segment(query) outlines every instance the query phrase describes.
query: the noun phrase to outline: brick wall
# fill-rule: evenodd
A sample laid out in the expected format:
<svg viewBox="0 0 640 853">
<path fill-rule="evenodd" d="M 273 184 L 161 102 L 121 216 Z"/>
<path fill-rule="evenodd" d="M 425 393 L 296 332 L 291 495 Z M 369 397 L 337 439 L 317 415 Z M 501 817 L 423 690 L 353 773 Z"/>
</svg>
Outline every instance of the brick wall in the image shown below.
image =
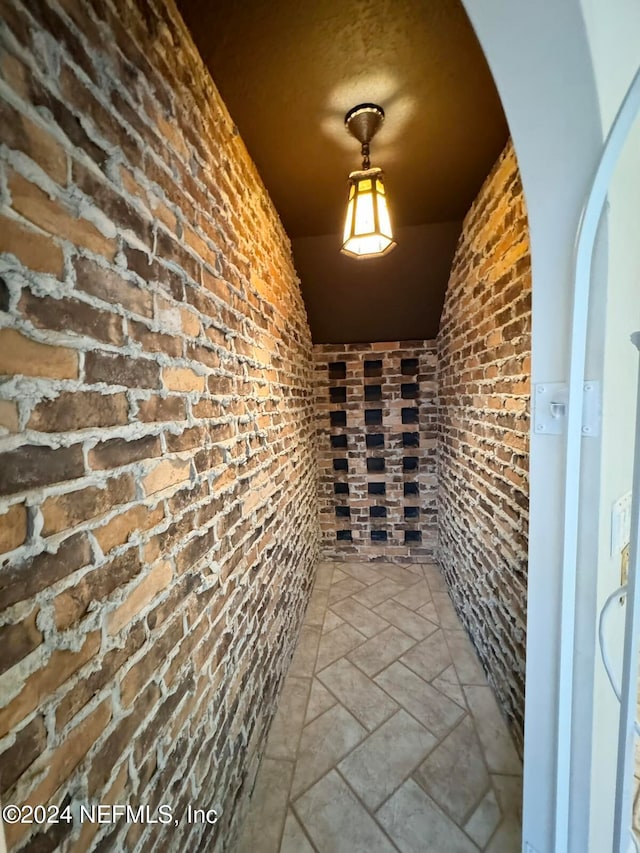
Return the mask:
<svg viewBox="0 0 640 853">
<path fill-rule="evenodd" d="M 215 829 L 198 825 L 60 823 L 41 829 L 28 824 L 6 826 L 10 848 L 25 850 L 186 850 L 229 850 L 309 590 L 317 543 L 314 430 L 310 338 L 287 239 L 258 175 L 170 0 L 15 0 L 0 3 L 0 554 L 0 786 L 4 804 L 120 803 L 136 807 L 169 804 L 179 818 L 188 803 L 223 810 Z"/>
<path fill-rule="evenodd" d="M 417 341 L 363 344 L 313 345 L 318 429 L 319 503 L 323 556 L 338 559 L 405 559 L 435 556 L 437 542 L 436 491 L 437 414 L 436 401 L 436 341 Z"/>
<path fill-rule="evenodd" d="M 438 460 L 440 560 L 455 603 L 471 635 L 516 736 L 521 744 L 524 706 L 525 643 L 528 512 L 528 435 L 529 427 L 531 291 L 528 230 L 521 184 L 513 149 L 510 143 L 496 164 L 467 215 L 453 263 L 438 337 L 440 436 Z"/>
</svg>

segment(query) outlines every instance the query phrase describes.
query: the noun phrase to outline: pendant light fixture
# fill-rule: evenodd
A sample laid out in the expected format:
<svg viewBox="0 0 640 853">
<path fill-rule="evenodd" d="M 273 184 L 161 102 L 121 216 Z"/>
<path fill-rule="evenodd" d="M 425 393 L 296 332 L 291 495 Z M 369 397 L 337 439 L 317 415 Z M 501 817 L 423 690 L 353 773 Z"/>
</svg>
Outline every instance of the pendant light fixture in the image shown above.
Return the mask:
<svg viewBox="0 0 640 853">
<path fill-rule="evenodd" d="M 369 146 L 371 140 L 384 121 L 384 111 L 380 106 L 368 103 L 355 106 L 345 116 L 346 129 L 361 143 L 361 151 L 363 159 L 362 170 L 351 172 L 349 176 L 349 194 L 342 249 L 343 254 L 358 258 L 382 257 L 396 246 L 392 233 L 382 171 L 379 167 L 370 167 Z"/>
</svg>

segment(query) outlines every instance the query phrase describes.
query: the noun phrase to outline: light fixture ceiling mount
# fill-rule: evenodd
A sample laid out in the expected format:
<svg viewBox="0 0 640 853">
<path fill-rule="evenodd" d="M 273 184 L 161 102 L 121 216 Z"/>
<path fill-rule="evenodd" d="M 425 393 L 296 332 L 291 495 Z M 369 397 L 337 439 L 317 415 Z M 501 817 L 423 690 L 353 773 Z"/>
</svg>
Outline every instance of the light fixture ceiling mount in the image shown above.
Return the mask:
<svg viewBox="0 0 640 853">
<path fill-rule="evenodd" d="M 370 166 L 370 143 L 384 121 L 385 115 L 383 108 L 373 103 L 364 103 L 356 106 L 347 112 L 345 119 L 345 127 L 361 144 L 361 151 L 363 159 L 362 170 L 349 173 L 349 197 L 342 249 L 343 253 L 356 258 L 380 257 L 393 249 L 396 244 L 393 238 L 388 211 L 382 169 Z"/>
<path fill-rule="evenodd" d="M 349 132 L 364 146 L 368 147 L 370 142 L 384 122 L 385 116 L 384 110 L 378 105 L 368 103 L 358 105 L 349 110 L 345 117 L 345 125 Z"/>
</svg>

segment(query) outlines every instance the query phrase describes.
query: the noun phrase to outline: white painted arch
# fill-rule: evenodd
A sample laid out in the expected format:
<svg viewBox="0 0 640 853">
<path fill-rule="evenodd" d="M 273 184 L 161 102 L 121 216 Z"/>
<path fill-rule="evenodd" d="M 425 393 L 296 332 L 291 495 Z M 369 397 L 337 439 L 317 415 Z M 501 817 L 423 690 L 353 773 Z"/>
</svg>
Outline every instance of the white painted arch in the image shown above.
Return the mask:
<svg viewBox="0 0 640 853">
<path fill-rule="evenodd" d="M 532 383 L 569 380 L 574 244 L 581 211 L 594 174 L 608 126 L 639 61 L 640 3 L 628 0 L 463 0 L 493 73 L 503 103 L 518 158 L 528 210 L 531 243 L 533 286 L 532 347 Z M 558 742 L 558 654 L 560 641 L 565 438 L 531 436 L 531 505 L 529 561 L 523 850 L 539 853 L 601 853 L 610 848 L 613 797 L 602 796 L 601 780 L 612 778 L 611 735 L 601 727 L 609 725 L 617 710 L 609 694 L 603 694 L 595 638 L 597 609 L 606 588 L 616 581 L 605 559 L 607 501 L 627 484 L 622 464 L 611 475 L 611 445 L 625 446 L 628 428 L 604 408 L 603 438 L 583 442 L 574 674 L 574 707 L 572 729 L 570 785 L 556 789 Z M 600 242 L 591 297 L 587 374 L 604 382 L 606 400 L 611 378 L 628 369 L 624 346 L 610 347 L 612 321 L 618 322 L 615 331 L 628 331 L 620 319 L 630 312 L 640 320 L 639 251 L 616 242 L 616 232 L 629 230 L 629 199 L 621 199 L 622 216 L 611 216 L 608 231 Z M 610 298 L 607 277 L 625 268 L 624 299 Z M 563 822 L 563 801 L 568 810 L 566 841 L 555 821 Z M 628 176 L 631 184 L 640 182 L 637 170 Z"/>
</svg>

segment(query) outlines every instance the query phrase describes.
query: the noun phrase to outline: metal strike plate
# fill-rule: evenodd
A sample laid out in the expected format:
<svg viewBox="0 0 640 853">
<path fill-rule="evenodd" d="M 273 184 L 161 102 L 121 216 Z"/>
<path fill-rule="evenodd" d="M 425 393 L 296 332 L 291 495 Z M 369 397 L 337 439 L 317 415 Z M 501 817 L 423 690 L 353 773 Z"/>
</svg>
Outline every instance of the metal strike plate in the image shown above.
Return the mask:
<svg viewBox="0 0 640 853">
<path fill-rule="evenodd" d="M 568 412 L 568 383 L 539 383 L 534 386 L 533 405 L 533 428 L 535 433 L 541 435 L 560 435 L 565 432 Z M 583 402 L 582 435 L 586 437 L 594 437 L 599 435 L 600 427 L 601 404 L 600 399 L 600 383 L 596 381 L 585 381 L 583 388 Z"/>
</svg>

